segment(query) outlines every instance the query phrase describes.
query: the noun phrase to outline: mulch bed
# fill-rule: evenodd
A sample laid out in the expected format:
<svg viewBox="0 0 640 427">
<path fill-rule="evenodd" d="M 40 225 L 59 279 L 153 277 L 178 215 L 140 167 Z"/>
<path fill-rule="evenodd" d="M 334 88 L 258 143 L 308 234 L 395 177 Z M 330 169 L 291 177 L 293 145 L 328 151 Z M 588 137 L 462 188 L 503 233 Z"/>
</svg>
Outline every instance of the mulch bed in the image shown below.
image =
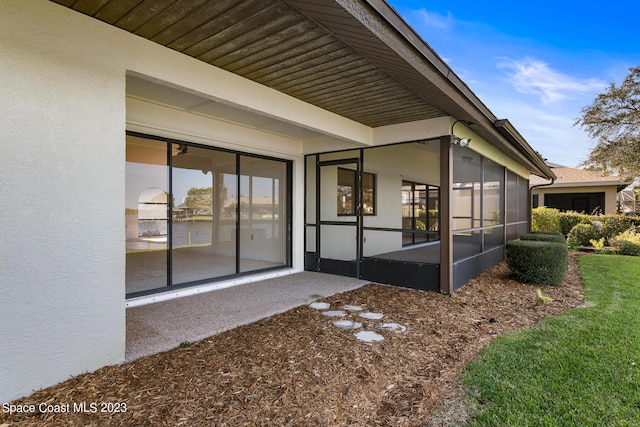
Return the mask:
<svg viewBox="0 0 640 427">
<path fill-rule="evenodd" d="M 467 415 L 458 409 L 463 396 L 458 378 L 465 365 L 478 355 L 479 350 L 498 336 L 535 323 L 540 319 L 584 304 L 576 253 L 572 255 L 565 281 L 559 286 L 541 287 L 543 293 L 554 299 L 543 304 L 536 295 L 536 286 L 524 285 L 512 279 L 504 263 L 492 268 L 451 296 L 378 285 L 371 285 L 323 299 L 334 309 L 350 304 L 362 306 L 366 310 L 385 314 L 382 320 L 365 320 L 350 311 L 347 318 L 363 323 L 365 329 L 374 330 L 384 336 L 384 341 L 368 343 L 355 339 L 354 330 L 342 330 L 333 325 L 335 320 L 308 306 L 303 306 L 172 351 L 140 359 L 130 364 L 105 367 L 95 372 L 81 375 L 11 403 L 36 406 L 36 412 L 25 414 L 0 414 L 0 423 L 28 425 L 169 425 L 173 426 L 310 425 L 334 426 L 369 425 L 438 425 Z M 382 322 L 395 322 L 406 326 L 406 332 L 379 329 Z M 70 409 L 68 413 L 40 412 L 37 408 L 42 403 L 56 405 L 49 408 Z M 87 412 L 80 412 L 78 405 L 85 402 Z"/>
</svg>

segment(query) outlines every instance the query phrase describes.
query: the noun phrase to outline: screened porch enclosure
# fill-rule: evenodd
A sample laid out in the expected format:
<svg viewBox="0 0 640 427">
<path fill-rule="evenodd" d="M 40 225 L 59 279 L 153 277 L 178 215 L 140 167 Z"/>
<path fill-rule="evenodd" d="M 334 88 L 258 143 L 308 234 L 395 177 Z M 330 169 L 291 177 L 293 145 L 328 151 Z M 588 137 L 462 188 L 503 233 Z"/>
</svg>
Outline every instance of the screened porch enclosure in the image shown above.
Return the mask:
<svg viewBox="0 0 640 427">
<path fill-rule="evenodd" d="M 357 277 L 372 281 L 435 291 L 439 291 L 439 230 L 438 209 L 440 185 L 439 139 L 409 143 L 312 155 L 306 157 L 305 240 L 306 238 L 305 269 Z"/>
<path fill-rule="evenodd" d="M 515 238 L 529 229 L 528 181 L 497 163 L 468 148 L 452 144 L 445 138 L 306 156 L 305 244 L 305 269 L 355 277 L 371 281 L 430 291 L 443 292 L 441 265 L 444 245 L 451 247 L 450 264 L 453 291 L 486 269 L 502 261 L 506 240 Z M 441 152 L 446 152 L 451 161 L 441 161 Z M 444 220 L 450 233 L 441 235 Z M 441 173 L 451 163 L 451 173 Z M 443 176 L 450 176 L 449 182 L 441 182 Z M 449 212 L 449 216 L 443 219 L 442 211 Z M 442 191 L 447 191 L 450 197 L 444 198 Z M 445 211 L 441 203 L 449 203 Z"/>
</svg>

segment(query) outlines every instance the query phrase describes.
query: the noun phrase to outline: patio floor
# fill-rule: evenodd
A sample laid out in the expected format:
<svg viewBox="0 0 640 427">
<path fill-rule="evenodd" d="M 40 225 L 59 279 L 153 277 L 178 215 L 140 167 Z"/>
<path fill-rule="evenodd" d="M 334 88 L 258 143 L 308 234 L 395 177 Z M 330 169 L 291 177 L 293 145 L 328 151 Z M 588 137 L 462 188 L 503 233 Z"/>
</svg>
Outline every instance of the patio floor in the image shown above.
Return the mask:
<svg viewBox="0 0 640 427">
<path fill-rule="evenodd" d="M 319 296 L 323 297 L 354 289 L 371 282 L 360 279 L 313 272 L 301 272 L 199 294 L 141 306 L 126 308 L 126 361 L 130 362 L 142 357 L 174 349 L 184 341 L 195 342 L 224 331 L 283 312 L 300 305 L 310 303 Z"/>
</svg>

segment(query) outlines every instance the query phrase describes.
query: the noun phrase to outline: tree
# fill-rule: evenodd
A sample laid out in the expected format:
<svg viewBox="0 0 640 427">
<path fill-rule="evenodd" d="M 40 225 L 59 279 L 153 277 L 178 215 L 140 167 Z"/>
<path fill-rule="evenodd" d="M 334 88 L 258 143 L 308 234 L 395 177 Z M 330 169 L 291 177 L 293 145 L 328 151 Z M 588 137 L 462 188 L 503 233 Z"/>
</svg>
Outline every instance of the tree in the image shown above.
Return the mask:
<svg viewBox="0 0 640 427">
<path fill-rule="evenodd" d="M 183 203 L 188 207 L 194 210 L 194 214 L 211 214 L 213 207 L 212 203 L 213 197 L 212 187 L 202 188 L 193 187 L 188 190 L 187 195 Z"/>
<path fill-rule="evenodd" d="M 640 66 L 631 69 L 629 74 L 620 86 L 611 83 L 605 92 L 598 95 L 590 106 L 585 107 L 581 110 L 582 116 L 576 120 L 575 124 L 581 126 L 589 136 L 596 140 L 596 145 L 582 165 L 590 170 L 606 173 L 614 173 L 624 178 L 631 178 L 640 176 Z"/>
</svg>

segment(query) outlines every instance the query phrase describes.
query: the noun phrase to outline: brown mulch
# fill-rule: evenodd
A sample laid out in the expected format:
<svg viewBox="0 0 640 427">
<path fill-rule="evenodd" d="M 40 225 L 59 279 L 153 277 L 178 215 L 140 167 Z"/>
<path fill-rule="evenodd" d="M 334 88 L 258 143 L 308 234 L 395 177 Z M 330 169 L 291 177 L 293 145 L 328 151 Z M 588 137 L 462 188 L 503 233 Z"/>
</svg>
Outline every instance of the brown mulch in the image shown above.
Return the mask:
<svg viewBox="0 0 640 427">
<path fill-rule="evenodd" d="M 566 280 L 559 286 L 541 287 L 543 293 L 554 299 L 543 304 L 536 295 L 536 287 L 513 281 L 504 263 L 492 268 L 451 296 L 386 286 L 370 285 L 324 299 L 336 310 L 346 304 L 360 305 L 366 310 L 385 314 L 383 320 L 366 320 L 351 312 L 349 317 L 382 334 L 385 341 L 369 343 L 357 340 L 353 330 L 342 330 L 331 324 L 338 319 L 325 316 L 318 310 L 305 306 L 215 336 L 187 347 L 141 359 L 126 365 L 105 367 L 93 373 L 81 375 L 11 403 L 21 405 L 36 404 L 35 413 L 9 415 L 0 411 L 0 423 L 32 425 L 169 425 L 173 426 L 308 425 L 336 426 L 357 425 L 429 425 L 462 420 L 466 414 L 458 409 L 462 400 L 458 377 L 465 365 L 477 356 L 479 351 L 499 335 L 536 323 L 540 319 L 584 304 L 576 254 L 572 254 Z M 380 330 L 380 322 L 395 322 L 406 326 L 406 332 Z M 67 413 L 41 413 L 36 409 L 42 403 L 57 405 L 48 409 L 69 409 Z M 86 413 L 79 410 L 80 403 L 86 403 Z"/>
</svg>

